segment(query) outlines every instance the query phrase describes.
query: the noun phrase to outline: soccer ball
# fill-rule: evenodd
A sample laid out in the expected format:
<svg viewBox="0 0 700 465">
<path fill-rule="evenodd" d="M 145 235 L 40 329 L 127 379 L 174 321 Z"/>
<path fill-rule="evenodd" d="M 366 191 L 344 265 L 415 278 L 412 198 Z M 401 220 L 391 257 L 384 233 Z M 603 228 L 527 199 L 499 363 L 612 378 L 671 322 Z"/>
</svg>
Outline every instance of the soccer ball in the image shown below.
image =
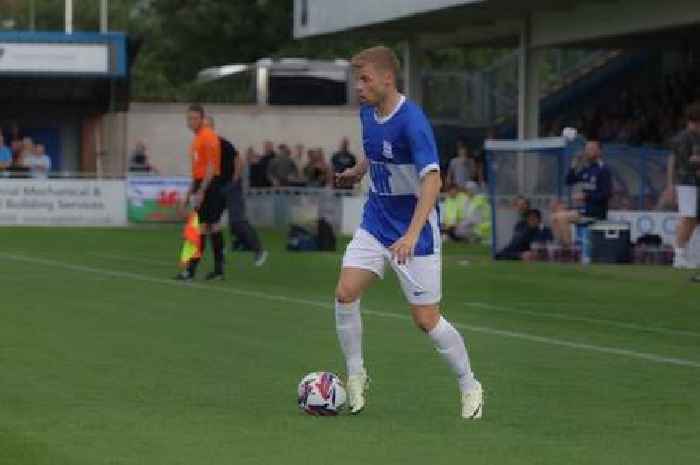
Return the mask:
<svg viewBox="0 0 700 465">
<path fill-rule="evenodd" d="M 346 391 L 339 377 L 332 373 L 328 372 L 313 372 L 304 376 L 298 386 L 298 404 L 299 408 L 309 415 L 318 416 L 333 416 L 337 415 L 344 405 L 346 401 Z"/>
</svg>

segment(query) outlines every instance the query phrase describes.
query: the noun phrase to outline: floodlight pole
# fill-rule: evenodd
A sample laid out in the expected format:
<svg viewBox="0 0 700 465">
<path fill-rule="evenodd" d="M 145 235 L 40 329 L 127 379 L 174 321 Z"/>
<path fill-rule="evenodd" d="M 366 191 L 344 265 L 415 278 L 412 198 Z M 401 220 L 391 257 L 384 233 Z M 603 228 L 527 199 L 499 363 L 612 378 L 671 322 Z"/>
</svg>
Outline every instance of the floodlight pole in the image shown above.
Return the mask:
<svg viewBox="0 0 700 465">
<path fill-rule="evenodd" d="M 403 50 L 403 69 L 404 93 L 414 101 L 420 104 L 422 103 L 422 76 L 421 67 L 423 60 L 423 51 L 420 41 L 418 37 L 412 36 L 403 43 L 402 52 Z"/>
<path fill-rule="evenodd" d="M 108 25 L 109 13 L 108 0 L 100 0 L 100 33 L 108 33 Z"/>
<path fill-rule="evenodd" d="M 518 76 L 518 138 L 521 140 L 538 138 L 539 134 L 540 98 L 540 79 L 539 72 L 543 57 L 543 51 L 532 46 L 532 17 L 528 14 L 523 20 L 520 37 Z M 529 166 L 529 162 L 524 153 L 520 153 L 517 158 L 518 188 L 519 193 L 528 194 L 532 186 L 536 185 L 538 174 L 536 168 Z"/>
<path fill-rule="evenodd" d="M 73 34 L 73 0 L 65 0 L 65 34 Z"/>
</svg>

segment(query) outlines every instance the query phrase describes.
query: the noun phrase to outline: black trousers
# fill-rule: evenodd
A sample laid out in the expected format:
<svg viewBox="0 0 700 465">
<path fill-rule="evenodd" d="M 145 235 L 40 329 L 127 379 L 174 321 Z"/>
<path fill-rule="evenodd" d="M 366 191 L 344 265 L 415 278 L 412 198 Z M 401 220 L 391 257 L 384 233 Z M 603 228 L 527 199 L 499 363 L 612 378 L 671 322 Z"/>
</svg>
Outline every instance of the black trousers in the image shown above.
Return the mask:
<svg viewBox="0 0 700 465">
<path fill-rule="evenodd" d="M 247 220 L 245 200 L 243 190 L 240 181 L 234 183 L 232 182 L 226 184 L 223 189 L 226 199 L 226 203 L 229 219 L 229 226 L 231 234 L 236 237 L 237 241 L 241 243 L 245 249 L 260 252 L 262 248 L 257 232 Z"/>
</svg>

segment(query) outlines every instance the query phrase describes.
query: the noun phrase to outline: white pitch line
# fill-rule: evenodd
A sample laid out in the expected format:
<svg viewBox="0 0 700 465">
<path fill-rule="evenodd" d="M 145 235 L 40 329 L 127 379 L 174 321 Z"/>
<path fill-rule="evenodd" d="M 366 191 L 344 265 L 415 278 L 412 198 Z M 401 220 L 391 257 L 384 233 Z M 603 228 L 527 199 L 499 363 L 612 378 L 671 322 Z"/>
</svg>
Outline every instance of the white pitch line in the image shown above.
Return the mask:
<svg viewBox="0 0 700 465">
<path fill-rule="evenodd" d="M 0 253 L 0 257 L 16 261 L 56 267 L 72 271 L 122 278 L 177 287 L 181 289 L 201 289 L 209 291 L 215 291 L 273 301 L 301 304 L 324 309 L 330 311 L 333 305 L 331 301 L 323 302 L 258 292 L 193 283 L 184 284 L 171 279 L 157 278 L 134 273 L 69 264 L 57 261 L 19 255 Z M 659 355 L 651 353 L 637 352 L 632 350 L 573 342 L 523 333 L 453 322 L 454 326 L 473 332 L 510 338 L 586 351 L 615 355 L 639 359 L 661 364 L 696 368 L 700 368 L 700 362 L 696 361 Z M 412 321 L 408 315 L 363 309 L 364 314 L 407 321 Z"/>
<path fill-rule="evenodd" d="M 690 331 L 673 329 L 662 327 L 652 327 L 612 320 L 573 316 L 555 313 L 524 310 L 515 308 L 494 305 L 481 302 L 464 302 L 464 305 L 471 307 L 485 309 L 500 312 L 532 316 L 537 317 L 553 319 L 564 321 L 581 322 L 625 329 L 629 329 L 642 332 L 649 332 L 659 334 L 677 336 L 686 336 L 700 338 L 700 333 Z"/>
<path fill-rule="evenodd" d="M 93 256 L 99 258 L 103 258 L 122 261 L 163 266 L 168 266 L 177 267 L 177 259 L 175 259 L 171 262 L 167 262 L 162 260 L 153 260 L 120 255 L 103 253 L 88 253 L 88 255 Z"/>
</svg>

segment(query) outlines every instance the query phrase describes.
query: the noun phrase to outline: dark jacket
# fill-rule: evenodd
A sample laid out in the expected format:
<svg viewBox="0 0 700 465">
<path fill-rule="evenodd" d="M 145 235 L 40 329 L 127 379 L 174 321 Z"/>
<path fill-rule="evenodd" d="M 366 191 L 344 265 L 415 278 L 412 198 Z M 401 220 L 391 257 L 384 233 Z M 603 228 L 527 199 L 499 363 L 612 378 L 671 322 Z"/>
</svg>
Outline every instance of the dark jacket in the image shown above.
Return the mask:
<svg viewBox="0 0 700 465">
<path fill-rule="evenodd" d="M 577 184 L 581 184 L 585 195 L 585 204 L 583 214 L 588 217 L 599 219 L 606 219 L 607 217 L 609 199 L 612 195 L 612 180 L 609 168 L 602 162 L 597 162 L 577 171 L 572 168 L 567 175 L 566 180 L 566 184 L 570 186 Z"/>
</svg>

